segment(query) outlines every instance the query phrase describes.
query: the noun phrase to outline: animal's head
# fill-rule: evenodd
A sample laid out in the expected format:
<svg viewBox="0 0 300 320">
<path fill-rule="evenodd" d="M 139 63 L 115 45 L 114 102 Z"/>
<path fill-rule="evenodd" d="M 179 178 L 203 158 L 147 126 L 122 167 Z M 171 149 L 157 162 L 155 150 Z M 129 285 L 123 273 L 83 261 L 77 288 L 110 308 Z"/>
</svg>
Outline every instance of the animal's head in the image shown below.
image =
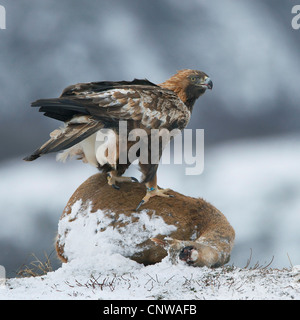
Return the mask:
<svg viewBox="0 0 300 320">
<path fill-rule="evenodd" d="M 212 89 L 213 87 L 213 83 L 209 76 L 205 73 L 203 71 L 187 69 L 186 69 L 176 72 L 178 73 L 171 78 L 175 78 L 182 83 L 182 86 L 185 87 L 186 91 L 191 93 L 192 94 L 198 95 L 200 92 L 200 95 L 204 93 L 207 89 Z"/>
<path fill-rule="evenodd" d="M 187 69 L 184 69 L 179 71 L 173 76 L 170 79 L 159 85 L 165 88 L 174 91 L 178 95 L 181 100 L 189 106 L 192 107 L 194 103 L 197 98 L 205 93 L 207 89 L 213 89 L 213 83 L 209 76 L 205 73 L 203 71 Z"/>
</svg>

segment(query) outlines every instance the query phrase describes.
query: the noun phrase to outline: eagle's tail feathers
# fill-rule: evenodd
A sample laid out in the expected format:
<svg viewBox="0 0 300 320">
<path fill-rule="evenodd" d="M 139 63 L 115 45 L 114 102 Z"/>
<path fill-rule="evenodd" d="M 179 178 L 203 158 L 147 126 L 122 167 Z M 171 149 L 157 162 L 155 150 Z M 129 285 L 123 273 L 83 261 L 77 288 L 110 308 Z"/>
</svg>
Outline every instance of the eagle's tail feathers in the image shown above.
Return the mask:
<svg viewBox="0 0 300 320">
<path fill-rule="evenodd" d="M 37 153 L 36 155 L 35 151 L 33 154 L 24 158 L 23 160 L 28 161 L 33 161 L 40 157 L 41 156 Z"/>
<path fill-rule="evenodd" d="M 103 124 L 101 122 L 90 119 L 89 123 L 69 123 L 65 128 L 59 129 L 54 130 L 50 135 L 51 138 L 32 154 L 24 158 L 23 160 L 28 161 L 32 161 L 45 154 L 62 151 L 72 147 L 88 137 L 102 128 L 103 128 Z"/>
</svg>

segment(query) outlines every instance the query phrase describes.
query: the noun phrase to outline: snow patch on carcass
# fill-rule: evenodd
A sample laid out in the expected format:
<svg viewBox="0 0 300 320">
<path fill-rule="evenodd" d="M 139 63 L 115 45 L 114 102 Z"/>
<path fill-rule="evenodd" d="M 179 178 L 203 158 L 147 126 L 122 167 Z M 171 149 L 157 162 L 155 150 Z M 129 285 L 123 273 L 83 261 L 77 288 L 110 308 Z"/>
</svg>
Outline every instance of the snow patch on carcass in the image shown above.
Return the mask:
<svg viewBox="0 0 300 320">
<path fill-rule="evenodd" d="M 145 210 L 138 213 L 132 213 L 129 217 L 122 213 L 117 217 L 114 212 L 105 212 L 101 210 L 93 212 L 91 203 L 86 206 L 82 205 L 82 200 L 78 200 L 73 204 L 70 214 L 63 216 L 58 225 L 59 244 L 64 246 L 64 254 L 68 259 L 68 261 L 81 257 L 93 256 L 99 254 L 113 254 L 117 253 L 127 257 L 144 250 L 146 247 L 139 247 L 145 241 L 160 234 L 167 235 L 176 230 L 176 226 L 166 224 L 162 218 L 156 215 L 153 211 L 149 212 Z"/>
</svg>

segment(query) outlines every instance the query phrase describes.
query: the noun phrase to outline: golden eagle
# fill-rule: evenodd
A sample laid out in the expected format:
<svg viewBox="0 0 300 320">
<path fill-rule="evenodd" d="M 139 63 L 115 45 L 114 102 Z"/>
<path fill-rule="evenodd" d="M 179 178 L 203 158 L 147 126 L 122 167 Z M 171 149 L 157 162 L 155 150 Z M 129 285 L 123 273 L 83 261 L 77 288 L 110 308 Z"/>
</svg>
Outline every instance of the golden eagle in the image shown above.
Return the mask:
<svg viewBox="0 0 300 320">
<path fill-rule="evenodd" d="M 169 79 L 158 85 L 147 80 L 119 81 L 108 81 L 84 83 L 79 83 L 65 88 L 59 98 L 41 99 L 32 103 L 32 107 L 40 107 L 39 111 L 44 113 L 44 115 L 64 122 L 65 126 L 50 133 L 51 138 L 32 154 L 23 160 L 30 161 L 34 160 L 44 154 L 54 152 L 65 151 L 58 155 L 58 159 L 63 161 L 69 156 L 77 155 L 79 159 L 91 164 L 107 174 L 109 184 L 118 189 L 117 182 L 128 181 L 138 181 L 134 178 L 121 176 L 132 163 L 128 161 L 124 163 L 119 161 L 123 148 L 116 148 L 115 161 L 110 161 L 107 154 L 107 149 L 97 145 L 96 136 L 99 131 L 109 128 L 118 138 L 120 121 L 126 121 L 128 132 L 137 128 L 145 130 L 150 138 L 151 129 L 166 129 L 170 131 L 174 129 L 183 130 L 188 124 L 194 104 L 197 98 L 205 93 L 206 89 L 212 89 L 213 84 L 208 75 L 201 71 L 186 69 L 179 71 Z M 157 189 L 157 173 L 158 163 L 151 163 L 151 144 L 148 140 L 148 159 L 147 163 L 138 162 L 143 176 L 142 182 L 146 184 L 147 192 L 138 207 L 149 200 L 153 196 L 171 197 L 165 192 L 169 189 Z M 127 139 L 127 147 L 124 153 L 129 150 L 133 143 Z M 158 151 L 160 157 L 162 149 Z M 139 158 L 138 151 L 135 158 Z"/>
</svg>

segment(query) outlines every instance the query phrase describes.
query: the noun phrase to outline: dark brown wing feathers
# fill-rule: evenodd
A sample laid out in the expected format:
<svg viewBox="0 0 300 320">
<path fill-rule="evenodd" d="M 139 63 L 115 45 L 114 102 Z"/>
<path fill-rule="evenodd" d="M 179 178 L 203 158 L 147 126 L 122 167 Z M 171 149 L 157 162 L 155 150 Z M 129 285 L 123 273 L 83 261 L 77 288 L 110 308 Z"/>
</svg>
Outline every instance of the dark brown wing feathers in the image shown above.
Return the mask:
<svg viewBox="0 0 300 320">
<path fill-rule="evenodd" d="M 84 83 L 80 83 L 73 85 L 71 85 L 64 89 L 60 97 L 71 96 L 79 94 L 81 92 L 85 92 L 89 91 L 94 93 L 99 92 L 107 91 L 113 89 L 121 89 L 125 87 L 139 86 L 143 86 L 158 87 L 157 85 L 151 82 L 146 79 L 135 79 L 132 81 L 108 81 L 96 82 Z"/>
</svg>

